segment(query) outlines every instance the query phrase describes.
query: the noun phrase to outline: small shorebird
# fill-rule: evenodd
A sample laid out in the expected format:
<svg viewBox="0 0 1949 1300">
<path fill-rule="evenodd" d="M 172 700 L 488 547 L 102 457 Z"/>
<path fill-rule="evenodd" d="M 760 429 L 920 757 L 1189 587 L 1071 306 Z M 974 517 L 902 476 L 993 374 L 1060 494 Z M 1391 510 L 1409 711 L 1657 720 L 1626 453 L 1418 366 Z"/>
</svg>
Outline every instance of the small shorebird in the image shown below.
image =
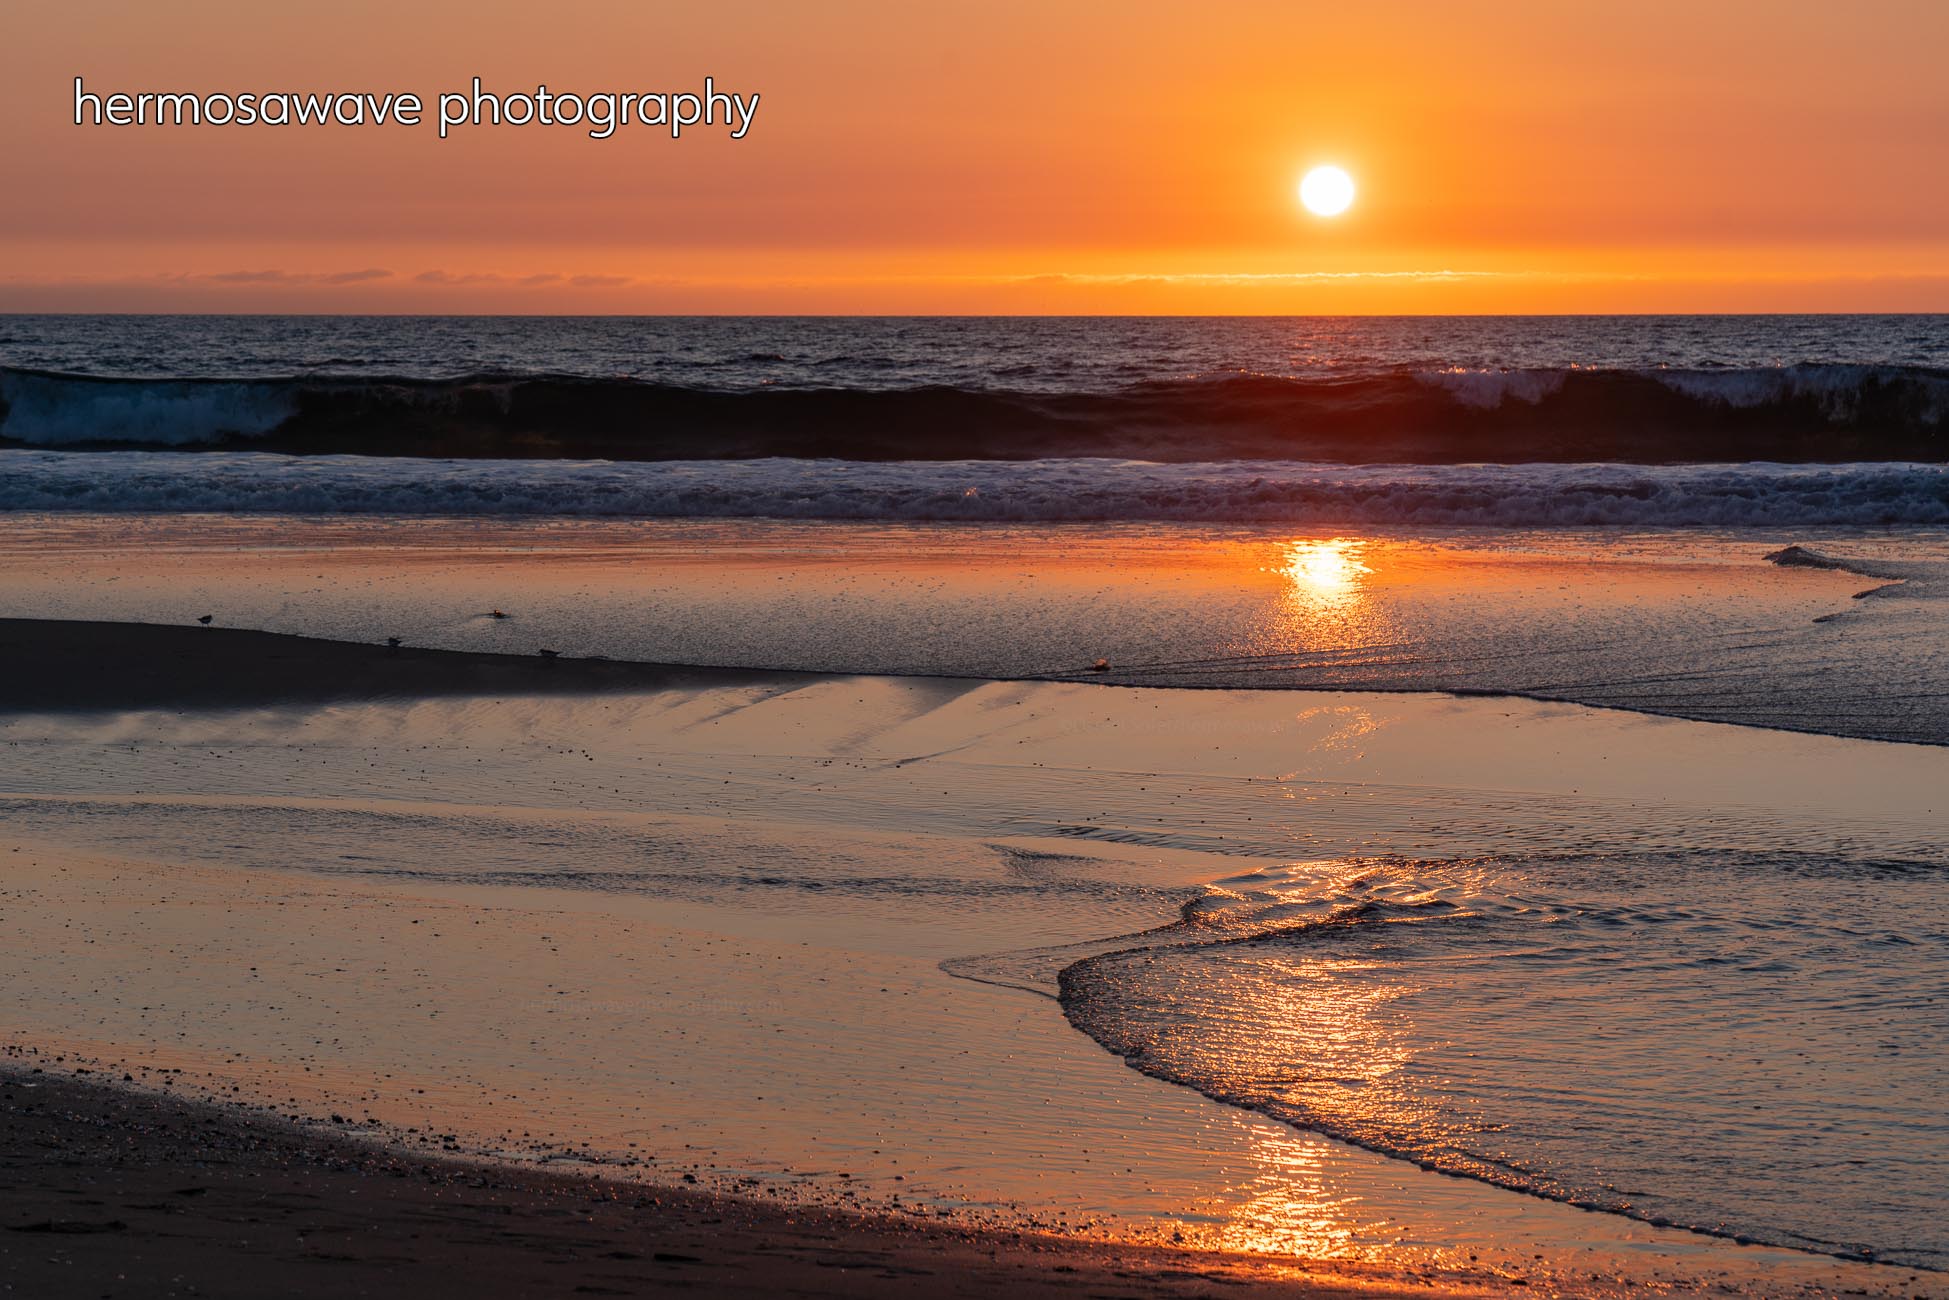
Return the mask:
<svg viewBox="0 0 1949 1300">
<path fill-rule="evenodd" d="M 207 626 L 213 623 L 214 615 L 210 614 L 206 614 L 199 617 L 197 620 L 200 624 Z"/>
<path fill-rule="evenodd" d="M 397 650 L 403 643 L 402 638 L 395 636 L 390 636 L 386 638 L 387 647 Z"/>
<path fill-rule="evenodd" d="M 508 618 L 511 616 L 497 608 L 490 611 L 488 617 L 499 620 Z"/>
</svg>

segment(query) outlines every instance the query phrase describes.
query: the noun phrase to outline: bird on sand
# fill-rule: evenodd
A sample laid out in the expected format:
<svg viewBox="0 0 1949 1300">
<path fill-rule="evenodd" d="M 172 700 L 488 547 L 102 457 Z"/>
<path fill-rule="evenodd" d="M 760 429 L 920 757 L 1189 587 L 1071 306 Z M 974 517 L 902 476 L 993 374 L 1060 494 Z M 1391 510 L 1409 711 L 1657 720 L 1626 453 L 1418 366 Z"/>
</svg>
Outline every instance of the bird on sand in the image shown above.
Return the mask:
<svg viewBox="0 0 1949 1300">
<path fill-rule="evenodd" d="M 205 626 L 211 625 L 215 616 L 211 614 L 206 614 L 198 617 L 197 622 Z"/>
<path fill-rule="evenodd" d="M 400 647 L 403 643 L 402 638 L 395 636 L 390 636 L 386 638 L 386 642 L 389 648 L 396 649 Z"/>
<path fill-rule="evenodd" d="M 511 617 L 506 613 L 498 609 L 494 609 L 489 612 L 488 617 L 499 620 Z"/>
</svg>

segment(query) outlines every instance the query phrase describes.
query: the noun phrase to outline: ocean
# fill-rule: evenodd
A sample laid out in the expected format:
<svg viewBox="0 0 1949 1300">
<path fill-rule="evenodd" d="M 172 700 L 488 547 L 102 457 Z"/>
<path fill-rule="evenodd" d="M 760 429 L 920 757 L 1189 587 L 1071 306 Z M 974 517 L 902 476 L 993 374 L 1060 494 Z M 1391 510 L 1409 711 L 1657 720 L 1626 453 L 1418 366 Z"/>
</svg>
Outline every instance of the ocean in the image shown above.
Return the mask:
<svg viewBox="0 0 1949 1300">
<path fill-rule="evenodd" d="M 0 316 L 0 610 L 15 616 L 250 627 L 370 643 L 836 673 L 831 685 L 608 704 L 434 705 L 6 722 L 8 821 L 53 837 L 240 872 L 457 885 L 501 899 L 543 890 L 815 921 L 820 943 L 883 924 L 953 978 L 1053 998 L 1062 1019 L 1143 1076 L 1394 1161 L 1639 1222 L 1852 1260 L 1949 1268 L 1939 1173 L 1949 1157 L 1949 918 L 1941 779 L 1949 717 L 1949 316 L 929 320 Z M 984 1096 L 972 1145 L 1009 1144 L 1006 1100 Z M 611 1087 L 578 1058 L 580 1096 Z M 602 1040 L 626 1056 L 628 1018 Z"/>
<path fill-rule="evenodd" d="M 1255 522 L 1289 524 L 1701 526 L 1948 524 L 1949 317 L 1845 317 L 936 320 L 512 318 L 0 317 L 0 507 L 33 510 L 946 520 Z"/>
<path fill-rule="evenodd" d="M 163 446 L 473 458 L 651 460 L 870 460 L 874 462 L 1120 458 L 1166 462 L 1628 462 L 1941 460 L 1941 423 L 1949 395 L 1949 328 L 1936 316 L 1816 316 L 1812 318 L 1395 318 L 1391 320 L 790 320 L 786 318 L 88 318 L 17 316 L 0 322 L 0 439 L 23 446 Z"/>
</svg>

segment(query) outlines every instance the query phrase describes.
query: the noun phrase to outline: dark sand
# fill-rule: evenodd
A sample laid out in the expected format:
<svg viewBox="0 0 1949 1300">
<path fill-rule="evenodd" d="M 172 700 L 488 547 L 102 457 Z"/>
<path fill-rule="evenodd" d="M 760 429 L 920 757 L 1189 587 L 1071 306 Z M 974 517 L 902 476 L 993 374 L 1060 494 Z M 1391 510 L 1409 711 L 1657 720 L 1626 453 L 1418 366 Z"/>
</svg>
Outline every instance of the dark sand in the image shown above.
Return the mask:
<svg viewBox="0 0 1949 1300">
<path fill-rule="evenodd" d="M 714 668 L 691 668 L 598 659 L 558 658 L 367 645 L 188 623 L 184 626 L 13 618 L 0 620 L 0 712 L 259 707 L 371 699 L 651 691 L 694 685 L 733 685 L 813 680 L 817 674 Z"/>
<path fill-rule="evenodd" d="M 945 1231 L 922 1224 L 736 1201 L 701 1193 L 454 1162 L 396 1153 L 229 1109 L 14 1067 L 0 1067 L 0 1293 L 31 1297 L 346 1297 L 642 1295 L 681 1291 L 728 1296 L 1212 1296 L 1373 1296 L 1481 1293 L 1497 1279 L 1385 1274 L 1352 1266 L 1298 1270 L 1260 1259 L 1081 1243 L 1024 1235 Z"/>
</svg>

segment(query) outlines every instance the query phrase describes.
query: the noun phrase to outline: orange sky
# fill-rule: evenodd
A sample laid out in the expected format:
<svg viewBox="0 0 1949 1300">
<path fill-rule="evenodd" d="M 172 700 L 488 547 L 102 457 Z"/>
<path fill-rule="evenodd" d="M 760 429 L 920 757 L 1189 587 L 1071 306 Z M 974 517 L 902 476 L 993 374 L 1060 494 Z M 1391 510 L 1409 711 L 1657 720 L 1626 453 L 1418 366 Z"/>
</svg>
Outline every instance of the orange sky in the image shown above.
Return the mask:
<svg viewBox="0 0 1949 1300">
<path fill-rule="evenodd" d="M 703 4 L 625 0 L 453 4 L 67 3 L 21 0 L 0 43 L 0 310 L 751 312 L 1279 312 L 1949 310 L 1949 5 L 1932 0 L 1633 3 L 939 3 Z M 95 90 L 413 90 L 428 101 L 479 74 L 492 89 L 693 91 L 708 72 L 724 88 L 763 95 L 748 139 L 627 129 L 602 142 L 573 127 L 421 128 L 75 128 L 71 78 Z M 1362 187 L 1355 209 L 1333 222 L 1307 216 L 1294 201 L 1297 177 L 1321 160 L 1345 165 Z"/>
</svg>

